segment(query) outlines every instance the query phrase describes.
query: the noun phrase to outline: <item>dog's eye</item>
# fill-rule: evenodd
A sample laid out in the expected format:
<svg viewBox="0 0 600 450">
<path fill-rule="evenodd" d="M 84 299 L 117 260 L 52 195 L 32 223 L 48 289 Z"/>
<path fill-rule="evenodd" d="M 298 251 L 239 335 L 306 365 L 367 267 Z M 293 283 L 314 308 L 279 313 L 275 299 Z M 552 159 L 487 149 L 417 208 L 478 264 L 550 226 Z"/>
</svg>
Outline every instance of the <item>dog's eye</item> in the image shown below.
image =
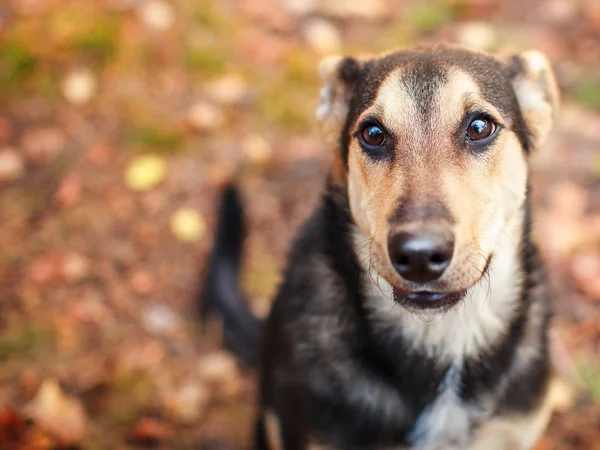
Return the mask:
<svg viewBox="0 0 600 450">
<path fill-rule="evenodd" d="M 361 135 L 362 139 L 367 145 L 374 146 L 381 146 L 385 141 L 385 134 L 379 126 L 375 125 L 368 125 L 363 128 Z"/>
<path fill-rule="evenodd" d="M 483 117 L 478 117 L 471 121 L 467 129 L 466 133 L 469 140 L 477 141 L 485 138 L 490 136 L 495 130 L 496 126 L 493 121 L 487 118 Z"/>
</svg>

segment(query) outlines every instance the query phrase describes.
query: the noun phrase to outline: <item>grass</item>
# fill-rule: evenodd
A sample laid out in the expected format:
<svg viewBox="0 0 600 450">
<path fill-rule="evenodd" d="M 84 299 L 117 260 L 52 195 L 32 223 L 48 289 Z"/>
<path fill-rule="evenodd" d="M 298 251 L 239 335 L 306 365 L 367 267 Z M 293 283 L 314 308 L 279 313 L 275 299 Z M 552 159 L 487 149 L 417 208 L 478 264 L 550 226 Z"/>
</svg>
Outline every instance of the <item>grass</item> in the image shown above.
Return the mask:
<svg viewBox="0 0 600 450">
<path fill-rule="evenodd" d="M 169 153 L 180 150 L 184 145 L 185 138 L 183 133 L 177 130 L 166 127 L 162 127 L 158 125 L 136 125 L 129 129 L 125 136 L 126 145 L 130 147 Z"/>
<path fill-rule="evenodd" d="M 0 92 L 13 90 L 17 85 L 32 75 L 36 68 L 37 61 L 34 55 L 24 43 L 15 39 L 6 39 L 0 47 Z"/>
<path fill-rule="evenodd" d="M 600 80 L 589 77 L 591 78 L 583 78 L 576 86 L 574 90 L 574 96 L 576 101 L 587 107 L 600 111 Z"/>
<path fill-rule="evenodd" d="M 226 71 L 228 60 L 227 52 L 223 51 L 217 47 L 204 44 L 189 44 L 186 48 L 183 55 L 183 65 L 189 70 L 206 77 L 222 74 Z"/>
<path fill-rule="evenodd" d="M 25 323 L 4 333 L 0 338 L 0 362 L 4 362 L 12 356 L 16 356 L 27 359 L 34 358 L 43 353 L 50 351 L 55 347 L 56 339 L 56 334 L 54 330 L 48 327 L 39 327 L 32 324 Z"/>
<path fill-rule="evenodd" d="M 419 34 L 427 34 L 435 31 L 447 23 L 452 19 L 454 11 L 452 4 L 439 1 L 429 1 L 425 2 L 416 2 L 408 9 L 405 20 L 408 26 L 414 28 Z"/>
<path fill-rule="evenodd" d="M 107 17 L 103 17 L 93 22 L 86 32 L 74 38 L 69 44 L 71 49 L 80 57 L 93 60 L 103 65 L 114 56 L 118 47 L 118 39 L 120 31 L 120 21 Z"/>
<path fill-rule="evenodd" d="M 579 371 L 580 377 L 592 396 L 596 401 L 600 401 L 600 363 L 591 361 L 587 361 L 579 366 Z"/>
<path fill-rule="evenodd" d="M 230 15 L 219 6 L 217 2 L 201 2 L 191 11 L 191 16 L 194 23 L 219 34 L 230 34 L 235 28 L 235 23 Z"/>
<path fill-rule="evenodd" d="M 108 416 L 113 425 L 126 427 L 131 426 L 137 422 L 140 417 L 140 413 L 154 406 L 157 400 L 156 395 L 156 389 L 150 374 L 137 371 L 122 371 L 116 375 L 111 385 L 111 390 L 110 394 L 114 399 L 107 411 Z"/>
</svg>

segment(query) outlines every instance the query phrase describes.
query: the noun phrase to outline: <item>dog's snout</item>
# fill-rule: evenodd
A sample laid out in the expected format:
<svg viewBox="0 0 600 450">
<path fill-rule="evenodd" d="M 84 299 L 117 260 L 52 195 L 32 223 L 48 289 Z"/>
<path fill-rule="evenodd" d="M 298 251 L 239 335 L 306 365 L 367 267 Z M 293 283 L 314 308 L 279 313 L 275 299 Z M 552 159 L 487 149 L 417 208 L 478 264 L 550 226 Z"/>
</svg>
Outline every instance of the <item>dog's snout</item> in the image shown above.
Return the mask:
<svg viewBox="0 0 600 450">
<path fill-rule="evenodd" d="M 451 231 L 441 227 L 426 227 L 413 231 L 399 230 L 391 232 L 388 239 L 388 250 L 391 261 L 395 269 L 404 279 L 415 282 L 422 283 L 433 281 L 440 278 L 450 264 L 454 250 L 454 237 Z"/>
</svg>

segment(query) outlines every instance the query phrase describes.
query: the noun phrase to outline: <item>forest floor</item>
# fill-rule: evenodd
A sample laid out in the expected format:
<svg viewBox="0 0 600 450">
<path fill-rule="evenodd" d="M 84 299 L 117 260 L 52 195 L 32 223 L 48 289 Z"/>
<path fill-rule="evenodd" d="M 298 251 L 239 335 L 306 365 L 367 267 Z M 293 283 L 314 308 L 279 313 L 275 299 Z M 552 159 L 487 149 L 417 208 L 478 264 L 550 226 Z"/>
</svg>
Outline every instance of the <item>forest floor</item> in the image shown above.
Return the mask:
<svg viewBox="0 0 600 450">
<path fill-rule="evenodd" d="M 294 232 L 316 204 L 330 159 L 316 131 L 315 108 L 319 89 L 318 60 L 325 53 L 373 52 L 420 42 L 448 40 L 492 51 L 539 48 L 554 62 L 564 99 L 553 133 L 544 148 L 532 158 L 536 240 L 540 242 L 556 294 L 553 333 L 556 364 L 576 395 L 555 417 L 536 450 L 600 449 L 600 3 L 593 0 L 554 1 L 442 0 L 423 2 L 400 0 L 323 1 L 279 0 L 198 1 L 124 0 L 8 0 L 0 3 L 0 372 L 0 449 L 122 449 L 148 445 L 168 449 L 236 449 L 248 446 L 255 395 L 255 373 L 241 369 L 221 347 L 218 327 L 201 330 L 197 320 L 197 296 L 214 229 L 216 201 L 223 182 L 235 173 L 242 188 L 250 224 L 243 284 L 256 315 L 266 315 Z"/>
</svg>

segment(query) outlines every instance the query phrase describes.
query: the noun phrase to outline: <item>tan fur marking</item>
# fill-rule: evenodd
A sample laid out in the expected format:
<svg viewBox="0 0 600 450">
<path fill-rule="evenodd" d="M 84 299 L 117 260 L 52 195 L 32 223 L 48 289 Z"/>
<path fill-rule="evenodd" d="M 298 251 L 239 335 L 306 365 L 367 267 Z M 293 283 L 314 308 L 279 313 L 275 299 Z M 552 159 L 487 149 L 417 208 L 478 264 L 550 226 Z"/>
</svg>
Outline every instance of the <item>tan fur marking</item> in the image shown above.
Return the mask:
<svg viewBox="0 0 600 450">
<path fill-rule="evenodd" d="M 283 446 L 281 440 L 281 433 L 280 424 L 276 414 L 272 411 L 268 409 L 264 411 L 264 419 L 267 442 L 271 450 L 283 450 Z"/>
<path fill-rule="evenodd" d="M 525 120 L 533 136 L 533 145 L 536 149 L 541 145 L 550 131 L 555 113 L 558 107 L 560 97 L 557 83 L 550 64 L 546 57 L 538 51 L 528 51 L 517 55 L 523 65 L 523 70 L 513 79 L 513 85 Z"/>
<path fill-rule="evenodd" d="M 554 384 L 551 383 L 542 403 L 538 409 L 529 414 L 506 417 L 495 418 L 484 424 L 480 429 L 476 437 L 469 450 L 528 450 L 532 448 L 543 433 L 546 428 L 551 417 L 554 406 L 554 401 L 555 395 L 553 391 Z"/>
</svg>

